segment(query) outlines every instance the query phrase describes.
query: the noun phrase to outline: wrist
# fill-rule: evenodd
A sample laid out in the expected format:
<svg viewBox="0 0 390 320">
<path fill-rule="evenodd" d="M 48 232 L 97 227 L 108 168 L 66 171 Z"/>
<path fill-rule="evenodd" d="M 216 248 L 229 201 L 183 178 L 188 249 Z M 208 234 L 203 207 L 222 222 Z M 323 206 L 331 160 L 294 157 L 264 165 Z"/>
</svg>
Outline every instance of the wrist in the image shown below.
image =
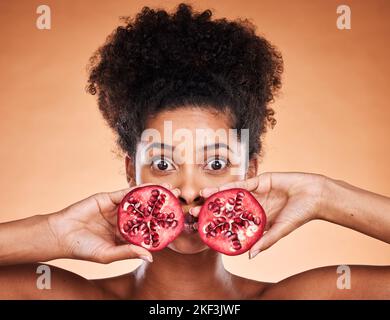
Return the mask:
<svg viewBox="0 0 390 320">
<path fill-rule="evenodd" d="M 72 258 L 70 251 L 66 247 L 62 240 L 61 231 L 63 229 L 64 225 L 63 213 L 61 211 L 47 215 L 46 216 L 46 228 L 49 239 L 52 241 L 52 251 L 56 258 Z"/>
<path fill-rule="evenodd" d="M 323 186 L 321 196 L 320 205 L 320 209 L 318 214 L 320 219 L 332 222 L 336 221 L 335 217 L 339 214 L 339 210 L 342 205 L 343 199 L 347 196 L 346 193 L 347 191 L 342 181 L 337 180 L 327 177 L 324 179 Z"/>
<path fill-rule="evenodd" d="M 323 219 L 323 213 L 326 209 L 327 194 L 328 190 L 327 191 L 328 186 L 327 186 L 329 178 L 323 175 L 319 174 L 305 174 L 309 179 L 305 179 L 304 190 L 305 195 L 308 200 L 310 210 L 309 211 L 309 215 L 306 222 L 312 220 Z"/>
<path fill-rule="evenodd" d="M 26 240 L 29 241 L 30 245 L 26 245 L 26 249 L 28 248 L 31 253 L 30 262 L 47 261 L 57 259 L 63 257 L 61 248 L 60 248 L 58 239 L 56 238 L 49 221 L 56 213 L 51 214 L 39 215 L 33 216 L 27 220 L 24 226 L 24 233 L 29 232 L 31 236 Z M 26 255 L 28 258 L 29 256 L 27 253 Z"/>
</svg>

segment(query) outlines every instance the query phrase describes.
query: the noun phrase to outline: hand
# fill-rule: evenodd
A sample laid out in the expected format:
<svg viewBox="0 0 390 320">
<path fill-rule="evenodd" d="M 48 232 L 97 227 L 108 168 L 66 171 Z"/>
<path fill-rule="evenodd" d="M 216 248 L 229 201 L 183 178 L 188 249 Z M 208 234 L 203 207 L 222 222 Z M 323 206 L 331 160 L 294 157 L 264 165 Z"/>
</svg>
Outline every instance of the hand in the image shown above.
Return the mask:
<svg viewBox="0 0 390 320">
<path fill-rule="evenodd" d="M 263 207 L 267 216 L 266 231 L 263 236 L 251 249 L 249 253 L 250 258 L 255 257 L 259 252 L 267 249 L 294 230 L 311 220 L 318 218 L 321 209 L 322 193 L 326 177 L 321 175 L 305 173 L 283 173 L 273 172 L 271 173 L 265 173 L 247 180 L 234 182 L 227 184 L 217 188 L 206 188 L 201 190 L 201 194 L 205 199 L 216 192 L 232 188 L 242 188 L 250 191 Z M 199 207 L 191 209 L 191 213 L 196 217 L 199 213 Z"/>
<path fill-rule="evenodd" d="M 102 263 L 109 263 L 114 261 L 135 258 L 140 258 L 146 261 L 152 262 L 152 256 L 150 252 L 142 247 L 127 243 L 121 236 L 117 227 L 117 211 L 118 207 L 123 197 L 134 188 L 128 188 L 119 191 L 108 193 L 98 193 L 76 203 L 55 214 L 49 216 L 48 221 L 51 229 L 62 251 L 62 256 L 69 258 L 85 260 Z"/>
</svg>

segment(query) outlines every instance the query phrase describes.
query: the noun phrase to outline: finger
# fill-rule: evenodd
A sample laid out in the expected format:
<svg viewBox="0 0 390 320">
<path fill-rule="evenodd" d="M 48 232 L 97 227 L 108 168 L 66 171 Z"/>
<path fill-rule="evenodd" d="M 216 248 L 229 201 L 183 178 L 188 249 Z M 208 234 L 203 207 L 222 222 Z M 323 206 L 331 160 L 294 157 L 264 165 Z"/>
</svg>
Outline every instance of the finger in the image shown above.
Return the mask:
<svg viewBox="0 0 390 320">
<path fill-rule="evenodd" d="M 99 258 L 100 262 L 106 263 L 110 263 L 116 261 L 128 259 L 139 258 L 145 260 L 143 261 L 152 262 L 153 260 L 152 256 L 149 251 L 142 247 L 130 244 L 124 244 L 126 245 L 113 246 L 105 250 L 101 257 Z"/>
<path fill-rule="evenodd" d="M 193 207 L 189 209 L 189 214 L 195 217 L 198 217 L 201 209 L 201 206 L 195 206 L 197 207 Z"/>
<path fill-rule="evenodd" d="M 263 236 L 258 242 L 254 244 L 249 253 L 250 258 L 254 258 L 258 253 L 265 250 L 269 248 L 273 245 L 279 240 L 287 235 L 294 230 L 294 228 L 291 224 L 285 223 L 276 223 L 271 226 L 271 227 Z"/>
<path fill-rule="evenodd" d="M 172 185 L 168 183 L 163 183 L 160 185 L 167 189 L 172 189 Z"/>
<path fill-rule="evenodd" d="M 129 187 L 124 189 L 112 192 L 108 192 L 107 194 L 109 197 L 112 203 L 116 204 L 117 206 L 121 202 L 125 195 L 136 188 L 148 185 L 151 185 L 151 183 L 147 183 L 141 185 Z"/>
<path fill-rule="evenodd" d="M 120 204 L 120 203 L 125 195 L 133 189 L 135 188 L 133 187 L 129 187 L 124 189 L 112 192 L 109 192 L 108 195 L 112 203 L 116 204 Z"/>
<path fill-rule="evenodd" d="M 120 190 L 112 192 L 107 193 L 110 198 L 111 202 L 117 205 L 119 204 L 127 193 L 136 188 L 137 188 L 150 185 L 154 185 L 154 183 L 146 183 L 139 185 L 130 187 Z M 170 189 L 173 187 L 168 183 L 163 183 L 160 185 L 168 189 Z"/>
<path fill-rule="evenodd" d="M 179 197 L 180 193 L 181 193 L 180 189 L 177 188 L 169 190 L 176 196 L 174 197 Z"/>
<path fill-rule="evenodd" d="M 300 173 L 293 173 L 271 172 L 266 172 L 252 178 L 240 181 L 231 182 L 218 187 L 205 188 L 200 191 L 200 195 L 206 198 L 217 192 L 229 189 L 236 188 L 240 188 L 245 189 L 250 192 L 255 192 L 259 194 L 264 194 L 269 192 L 273 189 L 287 189 L 292 180 Z"/>
<path fill-rule="evenodd" d="M 219 187 L 203 188 L 200 192 L 201 195 L 206 198 L 217 192 L 229 189 L 236 188 L 240 188 L 245 189 L 249 191 L 254 191 L 258 188 L 259 182 L 259 177 L 257 176 L 255 177 L 241 181 L 237 181 L 225 184 Z"/>
</svg>

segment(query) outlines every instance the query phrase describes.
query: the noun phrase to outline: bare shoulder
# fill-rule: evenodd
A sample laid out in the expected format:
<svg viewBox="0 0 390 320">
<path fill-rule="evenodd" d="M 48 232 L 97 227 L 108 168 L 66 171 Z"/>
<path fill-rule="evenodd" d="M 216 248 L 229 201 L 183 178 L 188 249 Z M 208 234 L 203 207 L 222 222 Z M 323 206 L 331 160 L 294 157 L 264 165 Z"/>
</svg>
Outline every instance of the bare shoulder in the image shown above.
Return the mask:
<svg viewBox="0 0 390 320">
<path fill-rule="evenodd" d="M 24 264 L 20 265 L 4 266 L 0 267 L 0 299 L 101 299 L 108 298 L 107 293 L 93 282 L 74 273 L 57 267 L 46 264 Z"/>
<path fill-rule="evenodd" d="M 390 299 L 390 266 L 374 266 L 350 265 L 348 266 L 330 266 L 313 269 L 294 275 L 274 284 L 269 285 L 257 298 L 260 299 Z"/>
</svg>

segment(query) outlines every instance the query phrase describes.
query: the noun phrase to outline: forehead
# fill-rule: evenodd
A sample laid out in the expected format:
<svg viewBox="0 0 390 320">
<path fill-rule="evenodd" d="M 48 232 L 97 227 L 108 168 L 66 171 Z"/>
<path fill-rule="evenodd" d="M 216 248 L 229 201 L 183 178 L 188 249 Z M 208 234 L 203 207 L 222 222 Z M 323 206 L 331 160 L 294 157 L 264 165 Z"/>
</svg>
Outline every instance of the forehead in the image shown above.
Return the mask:
<svg viewBox="0 0 390 320">
<path fill-rule="evenodd" d="M 145 127 L 154 129 L 160 132 L 162 140 L 169 138 L 165 136 L 170 130 L 166 130 L 168 126 L 171 126 L 173 135 L 177 131 L 183 130 L 190 132 L 195 135 L 197 130 L 206 129 L 215 131 L 222 130 L 227 132 L 231 128 L 228 115 L 213 109 L 209 109 L 197 107 L 184 107 L 173 110 L 169 110 L 161 112 L 147 120 Z"/>
</svg>

